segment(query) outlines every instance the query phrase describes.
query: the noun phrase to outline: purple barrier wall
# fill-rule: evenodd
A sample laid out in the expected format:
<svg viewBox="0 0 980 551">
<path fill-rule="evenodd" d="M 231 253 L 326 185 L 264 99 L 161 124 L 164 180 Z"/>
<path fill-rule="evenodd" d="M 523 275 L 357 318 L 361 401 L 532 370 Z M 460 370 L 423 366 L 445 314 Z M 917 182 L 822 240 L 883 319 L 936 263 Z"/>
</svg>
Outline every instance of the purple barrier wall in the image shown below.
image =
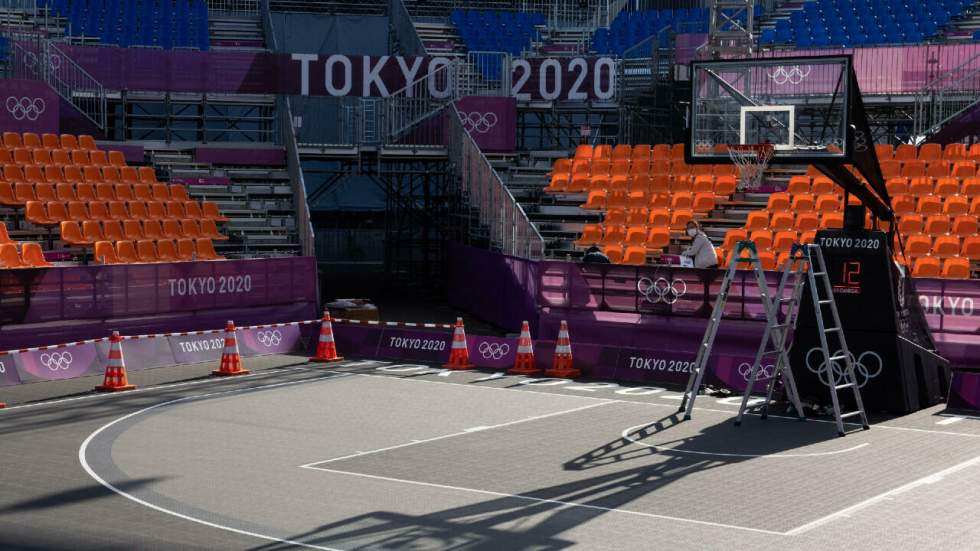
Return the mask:
<svg viewBox="0 0 980 551">
<path fill-rule="evenodd" d="M 724 273 L 671 266 L 655 267 L 590 264 L 550 261 L 530 261 L 470 247 L 452 246 L 448 290 L 454 306 L 515 332 L 523 318 L 531 321 L 536 333 L 554 339 L 561 319 L 568 319 L 574 342 L 672 351 L 693 357 L 705 329 L 710 310 Z M 940 354 L 949 359 L 954 367 L 980 368 L 980 282 L 971 280 L 916 279 L 913 283 Z M 725 312 L 726 320 L 716 341 L 716 349 L 734 357 L 744 353 L 743 340 L 754 342 L 750 356 L 762 335 L 764 315 L 755 278 L 748 272 L 740 272 L 731 290 Z M 772 290 L 777 282 L 779 273 L 766 274 Z"/>
<path fill-rule="evenodd" d="M 231 147 L 199 146 L 195 149 L 194 156 L 195 162 L 234 165 L 257 166 L 284 166 L 286 162 L 285 148 L 239 148 Z"/>
<path fill-rule="evenodd" d="M 457 101 L 456 105 L 463 123 L 464 128 L 470 135 L 483 152 L 513 152 L 516 146 L 517 103 L 515 98 L 503 98 L 468 96 Z"/>
<path fill-rule="evenodd" d="M 337 54 L 329 55 L 234 51 L 193 51 L 87 46 L 66 46 L 68 54 L 108 89 L 187 92 L 242 93 L 274 93 L 296 95 L 360 96 L 388 96 L 450 61 L 443 57 L 408 58 L 395 56 L 360 56 Z M 611 58 L 579 57 L 515 59 L 513 69 L 513 94 L 523 99 L 568 100 L 607 99 L 615 97 L 615 62 Z M 426 88 L 429 95 L 448 98 L 448 83 L 434 77 Z"/>
<path fill-rule="evenodd" d="M 239 326 L 309 318 L 316 315 L 317 289 L 315 260 L 311 257 L 287 257 L 270 259 L 104 266 L 84 266 L 37 270 L 0 270 L 0 349 L 19 348 L 102 337 L 115 328 L 127 334 L 199 330 L 223 326 L 225 320 L 234 319 Z"/>
<path fill-rule="evenodd" d="M 854 61 L 854 67 L 862 94 L 903 94 L 919 92 L 929 82 L 944 72 L 953 70 L 968 60 L 980 53 L 980 43 L 958 43 L 952 44 L 855 48 L 791 50 L 760 52 L 756 57 L 785 57 L 852 54 Z M 706 34 L 683 34 L 677 36 L 677 62 L 685 64 L 693 60 L 696 53 L 696 48 L 705 42 Z"/>
<path fill-rule="evenodd" d="M 3 107 L 0 111 L 0 127 L 5 131 L 47 133 L 59 133 L 59 121 L 60 99 L 48 85 L 41 81 L 12 79 L 0 79 L 0 99 L 3 103 Z"/>
<path fill-rule="evenodd" d="M 470 312 L 483 319 L 514 332 L 519 331 L 523 320 L 530 321 L 532 331 L 536 329 L 538 312 L 536 301 L 538 280 L 537 263 L 530 260 L 457 244 L 451 244 L 449 251 L 449 273 L 447 290 L 450 302 L 454 307 Z"/>
</svg>

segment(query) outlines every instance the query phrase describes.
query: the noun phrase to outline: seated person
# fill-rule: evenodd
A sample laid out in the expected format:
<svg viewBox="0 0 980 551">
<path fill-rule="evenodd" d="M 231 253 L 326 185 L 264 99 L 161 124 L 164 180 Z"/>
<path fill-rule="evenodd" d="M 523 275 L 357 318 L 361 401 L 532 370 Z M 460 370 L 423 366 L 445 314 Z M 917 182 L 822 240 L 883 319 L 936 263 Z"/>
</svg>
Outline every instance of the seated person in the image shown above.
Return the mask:
<svg viewBox="0 0 980 551">
<path fill-rule="evenodd" d="M 583 258 L 583 262 L 588 263 L 598 263 L 609 264 L 611 260 L 595 245 L 593 245 L 587 249 Z"/>
</svg>

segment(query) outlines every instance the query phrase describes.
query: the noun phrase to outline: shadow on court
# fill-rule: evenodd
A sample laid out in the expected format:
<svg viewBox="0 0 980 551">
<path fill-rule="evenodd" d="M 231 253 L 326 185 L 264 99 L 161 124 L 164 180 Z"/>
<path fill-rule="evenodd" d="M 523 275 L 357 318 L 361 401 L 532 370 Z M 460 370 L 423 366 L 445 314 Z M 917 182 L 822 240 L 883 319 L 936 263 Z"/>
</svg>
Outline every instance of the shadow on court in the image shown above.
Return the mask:
<svg viewBox="0 0 980 551">
<path fill-rule="evenodd" d="M 562 549 L 579 543 L 561 535 L 614 510 L 636 514 L 637 521 L 657 514 L 639 508 L 631 510 L 630 504 L 688 476 L 754 459 L 750 457 L 711 456 L 707 449 L 749 454 L 778 453 L 837 438 L 835 432 L 823 424 L 771 419 L 766 421 L 751 417 L 739 428 L 732 427 L 730 418 L 713 425 L 707 425 L 695 435 L 663 439 L 684 425 L 678 415 L 670 415 L 633 429 L 626 435 L 639 442 L 657 437 L 656 446 L 671 448 L 666 450 L 636 445 L 625 437 L 610 441 L 554 466 L 566 472 L 602 472 L 584 478 L 459 507 L 450 508 L 428 514 L 412 515 L 388 511 L 378 511 L 323 525 L 305 533 L 293 535 L 288 539 L 314 545 L 344 549 L 421 549 L 497 551 L 501 549 L 535 551 Z M 290 547 L 280 544 L 256 546 L 252 551 L 276 551 Z M 495 491 L 491 480 L 481 490 Z M 416 500 L 424 504 L 424 495 Z M 450 478 L 442 483 L 454 484 Z"/>
</svg>

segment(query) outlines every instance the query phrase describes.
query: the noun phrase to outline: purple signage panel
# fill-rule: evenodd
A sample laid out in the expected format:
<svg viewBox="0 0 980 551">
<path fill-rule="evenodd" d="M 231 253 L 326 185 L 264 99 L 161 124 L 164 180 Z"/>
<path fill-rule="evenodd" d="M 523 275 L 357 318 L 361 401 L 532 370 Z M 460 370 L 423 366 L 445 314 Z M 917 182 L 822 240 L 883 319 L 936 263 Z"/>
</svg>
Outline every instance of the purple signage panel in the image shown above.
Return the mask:
<svg viewBox="0 0 980 551">
<path fill-rule="evenodd" d="M 383 331 L 381 327 L 343 324 L 333 323 L 332 326 L 336 345 L 340 356 L 352 356 L 375 357 L 378 353 Z M 311 355 L 315 351 L 319 338 L 320 326 L 315 325 L 308 351 Z"/>
<path fill-rule="evenodd" d="M 414 330 L 385 328 L 382 332 L 376 355 L 381 358 L 393 358 L 401 360 L 414 360 L 441 363 L 448 361 L 452 340 L 452 334 Z"/>
<path fill-rule="evenodd" d="M 273 354 L 288 354 L 304 350 L 304 344 L 299 326 L 292 326 L 256 329 L 242 329 L 236 332 L 241 356 L 257 356 Z"/>
<path fill-rule="evenodd" d="M 474 335 L 467 335 L 467 344 L 471 362 L 479 368 L 496 369 L 511 369 L 515 364 L 517 345 L 517 339 Z"/>
<path fill-rule="evenodd" d="M 515 150 L 516 139 L 517 103 L 516 98 L 468 96 L 457 101 L 456 106 L 459 112 L 464 128 L 483 152 L 511 152 Z"/>
<path fill-rule="evenodd" d="M 39 381 L 69 379 L 96 373 L 102 371 L 104 366 L 100 360 L 94 343 L 54 349 L 21 353 L 17 354 L 16 362 L 22 381 Z"/>
<path fill-rule="evenodd" d="M 14 357 L 10 355 L 4 354 L 0 356 L 0 386 L 4 386 L 20 384 L 21 380 L 17 371 Z"/>
<path fill-rule="evenodd" d="M 173 336 L 168 339 L 174 359 L 177 364 L 187 364 L 220 360 L 224 347 L 224 333 L 215 333 L 214 334 L 179 336 Z"/>
<path fill-rule="evenodd" d="M 59 133 L 59 98 L 49 86 L 42 81 L 13 79 L 0 79 L 0 99 L 3 103 L 3 108 L 0 112 L 0 127 L 5 131 L 45 133 Z"/>
<path fill-rule="evenodd" d="M 133 371 L 168 366 L 176 364 L 168 338 L 160 337 L 161 338 L 130 339 L 122 340 L 122 351 L 127 371 Z M 107 340 L 96 344 L 100 360 L 104 365 L 107 361 L 110 344 Z"/>
</svg>

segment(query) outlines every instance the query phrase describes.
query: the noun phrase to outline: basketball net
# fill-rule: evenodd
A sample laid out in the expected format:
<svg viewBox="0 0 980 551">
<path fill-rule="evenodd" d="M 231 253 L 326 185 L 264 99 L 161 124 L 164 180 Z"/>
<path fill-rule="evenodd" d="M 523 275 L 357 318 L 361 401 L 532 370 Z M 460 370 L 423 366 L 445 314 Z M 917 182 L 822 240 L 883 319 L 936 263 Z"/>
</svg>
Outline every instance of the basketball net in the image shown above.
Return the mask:
<svg viewBox="0 0 980 551">
<path fill-rule="evenodd" d="M 727 149 L 733 162 L 738 168 L 740 178 L 737 187 L 737 191 L 756 190 L 761 187 L 765 171 L 774 153 L 774 148 L 772 144 L 730 144 Z"/>
</svg>

